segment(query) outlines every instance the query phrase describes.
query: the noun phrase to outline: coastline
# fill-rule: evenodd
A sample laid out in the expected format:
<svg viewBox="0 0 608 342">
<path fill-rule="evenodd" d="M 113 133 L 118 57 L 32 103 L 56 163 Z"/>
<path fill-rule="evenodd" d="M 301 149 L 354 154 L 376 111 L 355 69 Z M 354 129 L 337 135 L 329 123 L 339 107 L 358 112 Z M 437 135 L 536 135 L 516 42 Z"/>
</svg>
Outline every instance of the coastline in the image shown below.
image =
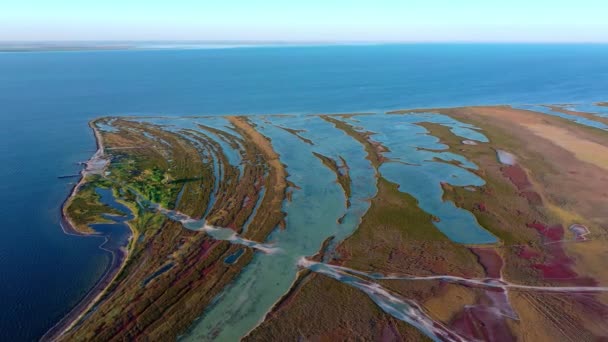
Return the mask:
<svg viewBox="0 0 608 342">
<path fill-rule="evenodd" d="M 103 306 L 108 306 L 115 298 L 110 295 L 115 288 L 108 287 L 122 271 L 131 253 L 128 251 L 133 249 L 121 247 L 113 250 L 108 250 L 112 255 L 112 260 L 107 269 L 96 284 L 72 310 L 43 337 L 43 340 L 50 340 L 65 339 L 76 334 L 76 331 L 92 322 L 96 322 L 96 319 L 89 319 L 98 307 Z M 73 199 L 81 186 L 88 183 L 84 180 L 92 166 L 94 172 L 103 172 L 107 166 L 107 161 L 104 157 L 104 144 L 102 137 L 95 124 L 96 120 L 92 120 L 89 124 L 94 131 L 96 137 L 98 149 L 93 157 L 86 163 L 86 167 L 82 172 L 82 177 L 79 182 L 75 186 L 70 196 L 66 199 L 62 208 L 62 229 L 68 234 L 75 234 L 83 236 L 100 236 L 98 234 L 77 231 L 78 226 L 73 225 L 66 209 L 69 205 L 71 199 Z M 511 115 L 523 115 L 532 111 L 504 106 L 486 107 L 488 106 L 480 106 L 476 107 L 469 107 L 437 109 L 438 113 L 449 116 L 463 117 L 469 120 L 473 120 L 470 117 L 478 111 L 482 113 L 483 117 L 488 117 L 493 118 L 502 116 L 492 112 L 488 113 L 488 111 L 493 110 L 500 114 L 501 111 L 512 111 Z M 277 301 L 272 306 L 264 315 L 264 318 L 254 327 L 243 336 L 244 339 L 249 336 L 257 328 L 270 317 L 272 317 L 274 311 L 281 306 L 282 302 L 289 298 L 290 294 L 297 289 L 300 273 L 298 270 L 298 276 L 290 286 L 288 291 Z M 366 149 L 370 157 L 370 162 L 375 159 L 371 157 L 371 153 L 380 154 L 386 150 L 379 144 L 368 138 L 372 132 L 360 132 L 351 127 L 347 135 L 365 134 L 370 148 Z M 446 127 L 432 134 L 433 130 L 433 125 L 441 125 L 429 122 L 428 125 L 423 125 L 427 122 L 417 123 L 417 124 L 427 129 L 429 135 L 438 137 L 445 136 Z M 576 125 L 562 118 L 551 118 L 551 121 L 561 124 Z M 264 151 L 272 161 L 281 160 L 268 151 Z M 413 109 L 400 112 L 393 112 L 392 114 L 416 112 L 422 111 L 422 109 Z M 465 247 L 470 249 L 473 253 L 477 255 L 473 247 L 482 247 L 475 244 L 467 244 Z M 461 146 L 463 143 L 461 139 L 456 136 L 454 146 Z M 496 162 L 495 147 L 490 154 L 492 161 Z M 137 231 L 130 227 L 131 232 L 130 239 L 137 236 Z M 503 246 L 503 242 L 499 242 L 495 247 L 498 253 Z M 520 120 L 532 127 L 535 122 Z M 106 242 L 98 246 L 102 249 L 107 250 L 104 247 L 108 240 L 106 237 Z M 490 272 L 484 263 L 480 265 L 486 270 L 486 274 Z M 498 269 L 500 279 L 502 279 L 502 268 Z M 330 117 L 322 117 L 327 121 L 332 122 Z M 485 212 L 486 208 L 484 203 L 482 203 L 484 209 L 478 212 Z M 242 118 L 242 123 L 247 124 L 246 118 Z M 475 219 L 479 222 L 477 215 L 475 215 Z M 318 157 L 323 155 L 314 153 Z M 378 159 L 382 162 L 387 159 Z M 476 112 L 471 115 L 469 111 Z M 456 201 L 450 200 L 456 205 Z M 467 209 L 472 213 L 474 210 Z M 324 158 L 319 158 L 322 162 Z M 334 125 L 339 129 L 338 125 Z M 346 165 L 346 161 L 342 164 Z M 546 125 L 547 120 L 544 120 Z M 288 167 L 283 164 L 283 167 Z M 95 166 L 100 167 L 96 169 Z M 137 257 L 133 260 L 136 261 Z"/>
<path fill-rule="evenodd" d="M 105 154 L 103 141 L 101 136 L 94 124 L 97 119 L 94 119 L 89 122 L 89 126 L 93 131 L 96 142 L 96 151 L 92 157 L 85 163 L 85 167 L 80 172 L 80 180 L 73 187 L 69 195 L 62 204 L 61 209 L 61 219 L 62 217 L 61 227 L 65 234 L 80 236 L 87 236 L 96 235 L 93 233 L 84 233 L 79 231 L 75 228 L 76 226 L 67 213 L 67 208 L 70 203 L 80 188 L 85 182 L 86 175 L 90 172 L 89 165 L 94 159 L 103 157 Z"/>
<path fill-rule="evenodd" d="M 89 127 L 93 130 L 97 148 L 95 154 L 85 163 L 85 167 L 81 170 L 79 182 L 74 185 L 69 195 L 62 204 L 61 209 L 61 219 L 60 226 L 65 234 L 70 235 L 84 237 L 94 237 L 105 238 L 98 248 L 109 253 L 111 258 L 109 263 L 104 272 L 93 286 L 75 306 L 71 308 L 69 312 L 47 331 L 40 339 L 40 341 L 54 341 L 59 339 L 67 332 L 71 329 L 96 305 L 106 292 L 106 290 L 120 272 L 124 266 L 129 254 L 128 248 L 111 249 L 104 247 L 109 240 L 109 238 L 100 234 L 81 232 L 77 230 L 75 225 L 67 213 L 67 208 L 70 203 L 80 188 L 85 182 L 86 175 L 92 172 L 91 164 L 97 160 L 101 159 L 105 156 L 103 140 L 101 135 L 94 124 L 97 118 L 89 122 Z M 129 240 L 133 239 L 134 233 L 132 227 L 127 223 L 130 230 Z M 107 164 L 101 166 L 104 171 Z"/>
</svg>

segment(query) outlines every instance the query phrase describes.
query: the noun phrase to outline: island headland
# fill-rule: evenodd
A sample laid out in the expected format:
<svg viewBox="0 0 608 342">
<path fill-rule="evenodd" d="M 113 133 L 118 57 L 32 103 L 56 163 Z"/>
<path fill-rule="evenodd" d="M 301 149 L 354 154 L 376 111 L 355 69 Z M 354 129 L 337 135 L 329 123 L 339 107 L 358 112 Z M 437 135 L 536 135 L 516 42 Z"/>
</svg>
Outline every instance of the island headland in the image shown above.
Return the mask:
<svg viewBox="0 0 608 342">
<path fill-rule="evenodd" d="M 106 237 L 101 246 L 113 256 L 105 275 L 71 312 L 44 336 L 43 340 L 82 340 L 143 339 L 158 340 L 227 338 L 230 319 L 242 319 L 230 328 L 246 340 L 296 339 L 519 340 L 601 339 L 608 336 L 608 274 L 603 268 L 608 228 L 608 131 L 567 119 L 573 115 L 603 121 L 593 113 L 578 113 L 553 104 L 548 108 L 565 116 L 506 106 L 490 106 L 402 110 L 379 114 L 195 117 L 102 117 L 89 123 L 97 139 L 97 152 L 86 164 L 80 179 L 62 208 L 65 233 Z M 248 314 L 239 311 L 255 302 Z"/>
</svg>

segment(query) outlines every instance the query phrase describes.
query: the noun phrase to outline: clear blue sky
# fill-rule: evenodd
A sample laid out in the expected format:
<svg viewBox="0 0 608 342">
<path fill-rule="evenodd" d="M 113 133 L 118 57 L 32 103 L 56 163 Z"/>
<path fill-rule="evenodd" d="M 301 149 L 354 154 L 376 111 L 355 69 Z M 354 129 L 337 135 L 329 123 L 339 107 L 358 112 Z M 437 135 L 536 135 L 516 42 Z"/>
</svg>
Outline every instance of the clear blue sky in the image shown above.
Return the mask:
<svg viewBox="0 0 608 342">
<path fill-rule="evenodd" d="M 307 0 L 122 0 L 0 0 L 0 40 L 277 40 L 300 41 L 547 41 L 608 42 L 608 0 Z"/>
</svg>

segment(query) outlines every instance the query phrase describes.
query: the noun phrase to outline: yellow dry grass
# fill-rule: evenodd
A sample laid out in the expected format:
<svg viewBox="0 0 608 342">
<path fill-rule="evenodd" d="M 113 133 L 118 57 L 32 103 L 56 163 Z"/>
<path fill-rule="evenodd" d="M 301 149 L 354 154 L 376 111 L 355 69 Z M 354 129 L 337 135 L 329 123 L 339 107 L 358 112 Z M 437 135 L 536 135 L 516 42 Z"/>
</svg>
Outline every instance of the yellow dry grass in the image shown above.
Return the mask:
<svg viewBox="0 0 608 342">
<path fill-rule="evenodd" d="M 605 239 L 599 239 L 597 240 L 591 240 L 583 242 L 565 244 L 565 248 L 569 256 L 571 256 L 576 263 L 576 269 L 579 274 L 583 274 L 592 277 L 598 281 L 601 286 L 608 286 L 608 273 L 606 270 L 605 260 L 608 260 L 608 246 Z M 593 239 L 594 235 L 590 235 L 589 238 Z"/>
<path fill-rule="evenodd" d="M 608 170 L 608 147 L 579 137 L 562 128 L 550 125 L 542 124 L 524 124 L 524 126 L 531 130 L 534 134 L 550 141 L 560 147 L 572 153 L 580 160 L 597 166 L 606 170 Z"/>
<path fill-rule="evenodd" d="M 450 284 L 446 286 L 446 291 L 437 296 L 432 297 L 422 305 L 435 317 L 444 322 L 448 322 L 452 319 L 454 315 L 461 311 L 464 306 L 476 304 L 476 295 L 472 290 L 463 286 Z"/>
</svg>

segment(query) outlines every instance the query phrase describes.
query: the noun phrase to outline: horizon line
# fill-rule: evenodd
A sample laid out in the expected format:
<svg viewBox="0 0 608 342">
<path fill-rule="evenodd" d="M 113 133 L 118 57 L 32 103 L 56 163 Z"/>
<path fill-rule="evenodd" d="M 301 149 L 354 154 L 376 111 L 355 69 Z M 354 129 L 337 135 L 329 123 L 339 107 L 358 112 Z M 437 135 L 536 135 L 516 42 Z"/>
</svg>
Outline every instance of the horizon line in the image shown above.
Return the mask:
<svg viewBox="0 0 608 342">
<path fill-rule="evenodd" d="M 448 44 L 452 43 L 457 44 L 608 44 L 608 40 L 603 41 L 591 40 L 587 41 L 583 40 L 565 40 L 561 41 L 543 40 L 283 40 L 261 39 L 248 39 L 244 40 L 232 39 L 45 39 L 41 40 L 29 39 L 0 39 L 0 44 L 9 43 L 15 44 L 20 43 L 38 44 L 53 43 L 173 43 L 194 44 L 198 43 L 215 44 Z"/>
</svg>

